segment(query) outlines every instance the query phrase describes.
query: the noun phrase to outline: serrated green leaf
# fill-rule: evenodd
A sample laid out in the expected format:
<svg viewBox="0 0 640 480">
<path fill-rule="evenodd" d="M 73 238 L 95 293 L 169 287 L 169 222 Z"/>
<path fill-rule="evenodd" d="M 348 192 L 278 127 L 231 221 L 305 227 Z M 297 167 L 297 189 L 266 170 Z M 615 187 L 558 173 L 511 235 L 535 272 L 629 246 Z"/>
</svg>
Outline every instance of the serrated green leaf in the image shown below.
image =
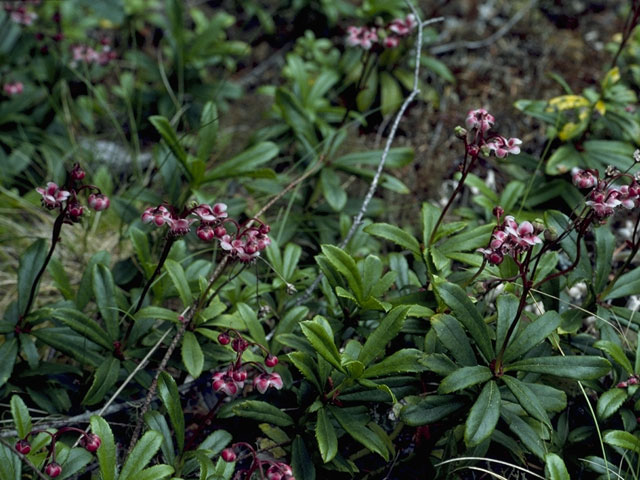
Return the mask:
<svg viewBox="0 0 640 480">
<path fill-rule="evenodd" d="M 204 354 L 195 334 L 193 332 L 187 331 L 184 335 L 182 343 L 181 354 L 184 365 L 191 376 L 196 380 L 202 372 L 204 364 Z"/>
<path fill-rule="evenodd" d="M 474 305 L 469 298 L 464 290 L 458 285 L 450 283 L 443 283 L 435 286 L 436 292 L 442 299 L 452 310 L 457 320 L 464 325 L 477 345 L 487 361 L 493 360 L 495 354 L 491 342 L 489 331 L 487 326 Z"/>
<path fill-rule="evenodd" d="M 167 465 L 162 464 L 156 465 L 146 468 L 137 474 L 136 475 L 136 480 L 161 480 L 168 477 L 174 473 L 174 467 Z"/>
<path fill-rule="evenodd" d="M 316 375 L 317 366 L 311 356 L 303 352 L 297 351 L 288 354 L 287 356 L 291 362 L 303 375 L 310 382 L 319 390 L 321 390 L 320 384 L 317 376 Z"/>
<path fill-rule="evenodd" d="M 426 356 L 422 351 L 410 348 L 406 348 L 395 352 L 381 361 L 366 368 L 362 375 L 363 378 L 370 378 L 409 372 L 420 372 L 426 370 L 425 366 L 418 362 Z"/>
<path fill-rule="evenodd" d="M 112 350 L 113 346 L 110 336 L 96 321 L 78 310 L 73 308 L 57 308 L 52 311 L 51 315 L 75 331 L 88 338 L 108 350 Z"/>
<path fill-rule="evenodd" d="M 619 410 L 619 409 L 626 400 L 628 396 L 626 389 L 618 388 L 614 388 L 605 392 L 599 396 L 596 409 L 599 419 L 604 420 L 610 417 Z"/>
<path fill-rule="evenodd" d="M 156 129 L 160 134 L 166 144 L 183 167 L 184 173 L 190 177 L 190 172 L 187 163 L 187 154 L 182 146 L 174 129 L 165 117 L 158 115 L 149 117 L 149 121 Z"/>
<path fill-rule="evenodd" d="M 90 420 L 91 429 L 92 433 L 98 435 L 101 440 L 101 445 L 96 454 L 98 460 L 100 472 L 102 480 L 114 480 L 116 477 L 116 448 L 113 434 L 109 425 L 103 418 L 93 415 Z"/>
<path fill-rule="evenodd" d="M 462 367 L 450 374 L 442 380 L 438 388 L 438 393 L 443 394 L 452 393 L 489 380 L 494 376 L 492 372 L 487 366 L 471 366 L 467 367 Z"/>
<path fill-rule="evenodd" d="M 331 413 L 341 426 L 351 437 L 371 451 L 380 455 L 386 462 L 389 458 L 389 452 L 385 444 L 382 439 L 354 417 L 350 415 L 342 409 L 334 407 L 328 407 Z"/>
<path fill-rule="evenodd" d="M 590 380 L 599 378 L 608 373 L 611 368 L 611 364 L 605 359 L 601 357 L 587 356 L 573 356 L 569 357 L 557 356 L 543 357 L 527 358 L 510 364 L 505 366 L 505 371 L 522 371 L 546 374 L 580 380 Z"/>
<path fill-rule="evenodd" d="M 524 410 L 532 417 L 542 422 L 550 428 L 552 428 L 550 420 L 543 406 L 533 391 L 523 382 L 514 377 L 504 375 L 501 378 L 516 398 Z"/>
<path fill-rule="evenodd" d="M 166 259 L 164 266 L 168 273 L 176 289 L 184 307 L 190 306 L 192 301 L 192 293 L 190 288 L 183 268 L 181 264 L 171 259 Z"/>
<path fill-rule="evenodd" d="M 382 320 L 379 325 L 368 337 L 357 359 L 366 366 L 370 364 L 375 358 L 385 350 L 387 343 L 391 341 L 398 333 L 401 329 L 410 307 L 406 306 L 399 306 L 392 309 Z"/>
<path fill-rule="evenodd" d="M 19 438 L 25 439 L 32 429 L 32 424 L 29 412 L 23 400 L 18 395 L 14 395 L 11 397 L 10 404 L 11 412 L 14 424 L 18 433 Z"/>
<path fill-rule="evenodd" d="M 544 458 L 545 460 L 545 472 L 547 480 L 571 480 L 563 459 L 557 455 L 553 453 L 547 453 Z"/>
<path fill-rule="evenodd" d="M 10 377 L 13 369 L 18 352 L 18 339 L 15 337 L 5 341 L 0 347 L 0 386 L 4 385 Z"/>
<path fill-rule="evenodd" d="M 338 444 L 336 433 L 325 408 L 320 408 L 317 412 L 317 417 L 315 433 L 319 449 L 323 462 L 326 463 L 330 462 L 335 456 L 337 454 Z"/>
<path fill-rule="evenodd" d="M 110 356 L 99 366 L 94 375 L 93 383 L 83 399 L 81 404 L 88 405 L 93 405 L 101 401 L 115 384 L 117 382 L 120 370 L 120 360 Z"/>
<path fill-rule="evenodd" d="M 281 427 L 285 427 L 294 424 L 293 419 L 287 414 L 280 409 L 264 401 L 250 400 L 245 400 L 233 406 L 232 411 L 239 416 L 273 424 Z"/>
<path fill-rule="evenodd" d="M 243 176 L 251 176 L 262 165 L 268 162 L 277 156 L 279 151 L 278 147 L 275 143 L 269 142 L 260 142 L 237 155 L 231 159 L 221 164 L 214 167 L 204 178 L 203 183 L 226 178 L 231 178 Z"/>
<path fill-rule="evenodd" d="M 469 340 L 460 323 L 457 319 L 449 315 L 443 314 L 437 314 L 430 317 L 431 324 L 437 335 L 441 343 L 446 347 L 457 362 L 464 366 L 472 366 L 477 365 L 477 361 Z"/>
<path fill-rule="evenodd" d="M 604 442 L 610 445 L 630 450 L 640 455 L 640 439 L 634 435 L 626 431 L 614 430 L 606 433 L 603 438 Z"/>
<path fill-rule="evenodd" d="M 546 452 L 545 446 L 543 441 L 535 430 L 525 421 L 519 416 L 509 411 L 509 409 L 503 408 L 501 414 L 509 427 L 530 451 L 542 459 Z"/>
<path fill-rule="evenodd" d="M 386 239 L 410 251 L 419 257 L 421 255 L 421 251 L 419 243 L 413 236 L 397 226 L 386 223 L 374 223 L 365 227 L 364 231 L 372 235 Z"/>
<path fill-rule="evenodd" d="M 519 300 L 514 294 L 501 294 L 496 301 L 497 310 L 498 314 L 496 332 L 496 347 L 500 349 L 504 342 L 506 334 L 517 313 Z"/>
<path fill-rule="evenodd" d="M 361 277 L 355 262 L 352 257 L 343 250 L 335 246 L 329 245 L 321 245 L 322 252 L 336 270 L 345 277 L 350 288 L 358 300 L 363 300 L 363 286 Z"/>
<path fill-rule="evenodd" d="M 3 444 L 0 444 L 0 478 L 10 480 L 19 480 L 23 479 L 22 472 L 22 461 L 9 447 Z"/>
<path fill-rule="evenodd" d="M 158 379 L 158 393 L 169 415 L 170 420 L 173 427 L 177 442 L 178 448 L 181 452 L 184 448 L 185 428 L 185 424 L 184 415 L 180 399 L 180 395 L 175 381 L 168 373 L 162 372 Z"/>
<path fill-rule="evenodd" d="M 630 375 L 634 373 L 633 368 L 630 361 L 621 347 L 615 343 L 611 341 L 605 340 L 600 340 L 595 342 L 593 346 L 601 350 L 611 356 L 615 362 L 616 362 L 625 369 L 628 374 Z"/>
<path fill-rule="evenodd" d="M 486 383 L 486 384 L 471 409 L 465 423 L 464 439 L 467 446 L 472 447 L 480 444 L 492 434 L 498 421 L 500 414 L 500 403 L 501 401 L 498 386 L 493 380 Z"/>
<path fill-rule="evenodd" d="M 465 402 L 462 398 L 452 395 L 431 395 L 419 399 L 417 403 L 410 402 L 402 408 L 400 415 L 401 420 L 411 426 L 420 426 L 434 423 L 447 417 L 464 406 Z"/>
<path fill-rule="evenodd" d="M 339 370 L 343 371 L 341 363 L 341 358 L 337 348 L 334 342 L 333 336 L 329 334 L 325 328 L 329 324 L 322 317 L 317 316 L 311 321 L 300 322 L 303 333 L 316 351 L 332 365 Z"/>
<path fill-rule="evenodd" d="M 507 346 L 504 356 L 504 362 L 507 363 L 515 359 L 524 355 L 535 346 L 542 341 L 559 327 L 562 320 L 561 316 L 556 311 L 549 311 L 525 327 L 523 331 Z"/>
<path fill-rule="evenodd" d="M 200 123 L 200 128 L 198 132 L 198 145 L 197 158 L 202 161 L 207 161 L 215 146 L 217 140 L 219 120 L 218 110 L 214 102 L 209 101 L 204 105 L 201 116 Z"/>
<path fill-rule="evenodd" d="M 154 431 L 147 431 L 136 444 L 126 460 L 119 476 L 117 480 L 132 480 L 136 479 L 138 474 L 142 471 L 156 454 L 160 447 L 162 442 L 162 435 Z"/>
</svg>

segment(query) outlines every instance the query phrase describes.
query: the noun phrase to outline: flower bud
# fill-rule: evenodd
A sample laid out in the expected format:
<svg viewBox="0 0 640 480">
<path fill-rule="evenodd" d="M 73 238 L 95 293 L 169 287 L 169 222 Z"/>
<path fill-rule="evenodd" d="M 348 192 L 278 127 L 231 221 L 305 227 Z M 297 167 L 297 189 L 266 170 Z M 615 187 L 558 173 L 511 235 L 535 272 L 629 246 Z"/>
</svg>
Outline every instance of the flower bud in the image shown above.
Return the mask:
<svg viewBox="0 0 640 480">
<path fill-rule="evenodd" d="M 90 194 L 88 200 L 89 206 L 93 209 L 97 211 L 102 211 L 107 209 L 110 205 L 110 201 L 108 197 L 102 194 Z"/>
<path fill-rule="evenodd" d="M 54 478 L 58 476 L 62 473 L 62 468 L 58 463 L 54 462 L 48 464 L 45 468 L 45 473 L 51 477 Z"/>
<path fill-rule="evenodd" d="M 231 342 L 230 337 L 227 332 L 223 332 L 219 334 L 217 338 L 219 343 L 222 345 L 227 345 Z"/>
<path fill-rule="evenodd" d="M 31 450 L 31 446 L 29 442 L 25 439 L 22 439 L 15 443 L 15 449 L 20 453 L 24 455 L 27 455 Z"/>
<path fill-rule="evenodd" d="M 225 448 L 221 453 L 221 455 L 222 459 L 226 462 L 232 462 L 236 460 L 237 456 L 233 449 L 231 448 Z"/>
<path fill-rule="evenodd" d="M 264 224 L 259 227 L 259 232 L 260 234 L 265 235 L 269 233 L 270 231 L 270 226 L 265 224 Z"/>
<path fill-rule="evenodd" d="M 79 164 L 75 164 L 70 174 L 72 178 L 73 179 L 77 181 L 84 179 L 85 175 L 85 171 L 81 168 Z"/>
<path fill-rule="evenodd" d="M 456 137 L 462 139 L 466 138 L 468 132 L 464 127 L 460 126 L 456 126 L 454 130 L 454 133 Z"/>
<path fill-rule="evenodd" d="M 237 352 L 239 353 L 244 351 L 247 349 L 249 345 L 247 341 L 242 338 L 235 338 L 232 342 L 232 349 Z"/>
<path fill-rule="evenodd" d="M 82 437 L 80 441 L 80 445 L 84 447 L 88 451 L 93 453 L 97 451 L 101 444 L 101 440 L 98 435 L 90 433 Z"/>
<path fill-rule="evenodd" d="M 504 210 L 501 206 L 497 206 L 493 208 L 493 212 L 492 210 L 494 216 L 499 219 L 504 215 Z"/>
<path fill-rule="evenodd" d="M 268 367 L 275 367 L 278 363 L 278 358 L 274 355 L 270 354 L 266 357 L 265 361 L 265 365 Z"/>
<path fill-rule="evenodd" d="M 544 230 L 544 234 L 543 234 L 546 241 L 555 241 L 557 238 L 557 232 L 553 227 L 549 227 Z"/>
</svg>

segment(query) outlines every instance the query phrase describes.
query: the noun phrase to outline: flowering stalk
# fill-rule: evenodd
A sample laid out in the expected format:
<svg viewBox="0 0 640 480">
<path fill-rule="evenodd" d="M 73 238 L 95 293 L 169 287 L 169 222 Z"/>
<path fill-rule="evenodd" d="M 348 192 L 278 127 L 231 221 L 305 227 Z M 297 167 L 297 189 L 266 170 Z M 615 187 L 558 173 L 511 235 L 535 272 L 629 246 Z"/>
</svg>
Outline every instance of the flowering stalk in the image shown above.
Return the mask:
<svg viewBox="0 0 640 480">
<path fill-rule="evenodd" d="M 237 451 L 241 449 L 247 449 L 251 458 L 251 463 L 248 468 L 244 469 L 238 470 L 234 476 L 234 480 L 239 480 L 243 478 L 246 480 L 250 479 L 255 472 L 259 473 L 261 480 L 265 480 L 265 474 L 263 469 L 265 464 L 269 466 L 266 472 L 266 480 L 295 480 L 292 469 L 288 464 L 268 459 L 260 458 L 254 447 L 245 442 L 238 442 L 226 448 L 221 453 L 221 458 L 226 462 L 235 462 L 238 458 Z"/>
</svg>

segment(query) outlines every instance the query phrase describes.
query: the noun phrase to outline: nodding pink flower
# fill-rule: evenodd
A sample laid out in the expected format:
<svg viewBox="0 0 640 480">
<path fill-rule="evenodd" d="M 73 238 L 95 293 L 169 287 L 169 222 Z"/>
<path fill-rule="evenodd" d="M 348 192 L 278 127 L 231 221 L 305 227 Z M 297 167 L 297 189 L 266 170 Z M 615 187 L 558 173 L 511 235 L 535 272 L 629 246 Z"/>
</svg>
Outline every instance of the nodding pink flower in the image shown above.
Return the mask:
<svg viewBox="0 0 640 480">
<path fill-rule="evenodd" d="M 268 480 L 295 480 L 292 470 L 290 466 L 282 462 L 279 462 L 272 464 L 266 472 Z"/>
<path fill-rule="evenodd" d="M 29 442 L 25 439 L 22 439 L 17 441 L 15 445 L 15 449 L 20 453 L 24 455 L 27 455 L 31 450 L 31 446 Z"/>
<path fill-rule="evenodd" d="M 93 453 L 97 451 L 101 444 L 101 440 L 99 436 L 95 434 L 89 433 L 87 435 L 82 437 L 80 441 L 80 445 L 84 447 L 88 451 Z"/>
<path fill-rule="evenodd" d="M 199 225 L 196 231 L 196 235 L 203 241 L 208 242 L 212 242 L 215 237 L 214 229 L 211 226 L 207 225 Z"/>
<path fill-rule="evenodd" d="M 102 194 L 91 194 L 88 198 L 88 203 L 90 207 L 96 211 L 102 211 L 107 209 L 110 205 L 110 199 L 106 196 Z"/>
<path fill-rule="evenodd" d="M 222 219 L 227 218 L 228 215 L 227 210 L 227 205 L 223 203 L 217 203 L 212 206 L 206 204 L 202 204 L 195 208 L 193 211 L 194 214 L 200 218 L 201 224 L 205 225 L 209 225 L 217 223 Z"/>
<path fill-rule="evenodd" d="M 53 182 L 48 182 L 45 188 L 37 187 L 36 191 L 42 195 L 42 205 L 49 209 L 53 209 L 61 206 L 61 203 L 69 198 L 70 192 L 65 190 L 61 190 L 58 185 Z"/>
<path fill-rule="evenodd" d="M 278 357 L 274 355 L 270 354 L 266 357 L 265 361 L 265 365 L 268 367 L 275 367 L 278 363 Z"/>
<path fill-rule="evenodd" d="M 279 391 L 283 386 L 283 382 L 279 374 L 275 373 L 262 373 L 254 378 L 253 384 L 255 389 L 262 394 L 266 392 L 269 387 L 273 387 Z"/>
<path fill-rule="evenodd" d="M 143 223 L 149 223 L 153 222 L 157 226 L 161 226 L 172 221 L 172 217 L 168 209 L 162 205 L 156 207 L 150 207 L 145 210 L 142 215 L 142 219 Z"/>
<path fill-rule="evenodd" d="M 388 27 L 391 31 L 402 37 L 410 34 L 412 30 L 416 27 L 417 23 L 413 14 L 408 14 L 405 19 L 396 19 L 391 22 Z"/>
<path fill-rule="evenodd" d="M 16 82 L 12 83 L 7 83 L 3 85 L 3 90 L 8 96 L 12 96 L 17 95 L 22 93 L 24 87 L 22 82 Z"/>
<path fill-rule="evenodd" d="M 527 251 L 537 244 L 542 243 L 542 240 L 537 236 L 540 232 L 531 222 L 525 221 L 519 224 L 515 221 L 514 217 L 509 215 L 505 217 L 503 222 L 497 226 L 493 233 L 488 248 L 476 250 L 483 254 L 488 262 L 494 265 L 502 263 L 505 255 L 515 255 Z"/>
<path fill-rule="evenodd" d="M 189 233 L 191 224 L 196 221 L 194 219 L 176 218 L 172 218 L 169 222 L 171 235 L 178 237 L 179 236 L 183 236 Z"/>
<path fill-rule="evenodd" d="M 233 379 L 231 370 L 226 371 L 214 373 L 212 380 L 212 387 L 215 392 L 221 392 L 229 396 L 235 395 L 242 387 Z"/>
<path fill-rule="evenodd" d="M 346 41 L 347 45 L 352 46 L 359 46 L 365 50 L 369 50 L 378 40 L 377 30 L 374 28 L 350 26 L 347 29 L 349 35 Z"/>
<path fill-rule="evenodd" d="M 383 40 L 383 45 L 387 48 L 394 48 L 398 46 L 400 41 L 401 40 L 397 37 L 393 36 L 388 36 Z"/>
<path fill-rule="evenodd" d="M 497 137 L 489 142 L 486 143 L 490 150 L 494 151 L 498 158 L 505 158 L 509 153 L 514 154 L 520 154 L 520 147 L 518 146 L 522 144 L 522 142 L 519 138 L 511 138 L 507 139 L 503 137 Z"/>
<path fill-rule="evenodd" d="M 226 235 L 227 235 L 227 233 L 226 229 L 222 226 L 217 226 L 219 227 L 214 228 L 214 234 L 216 238 L 221 239 Z"/>
<path fill-rule="evenodd" d="M 222 459 L 226 462 L 232 462 L 236 460 L 237 456 L 235 452 L 232 448 L 225 448 L 221 453 L 221 455 Z"/>
<path fill-rule="evenodd" d="M 245 382 L 248 376 L 248 375 L 247 371 L 241 368 L 237 370 L 234 370 L 232 376 L 234 380 L 238 383 L 242 384 L 243 387 Z"/>
<path fill-rule="evenodd" d="M 495 121 L 495 118 L 484 109 L 476 109 L 468 112 L 465 122 L 466 127 L 469 129 L 477 129 L 481 131 L 481 132 L 485 132 L 491 128 Z"/>
<path fill-rule="evenodd" d="M 613 214 L 615 208 L 622 203 L 618 199 L 620 194 L 617 190 L 611 189 L 606 192 L 595 190 L 590 193 L 589 198 L 591 198 L 584 203 L 590 206 L 594 211 L 597 217 L 603 219 Z"/>
<path fill-rule="evenodd" d="M 47 464 L 45 468 L 45 473 L 49 476 L 53 478 L 57 477 L 58 476 L 62 473 L 62 468 L 58 463 L 54 462 Z"/>
<path fill-rule="evenodd" d="M 572 181 L 575 186 L 581 189 L 593 188 L 597 185 L 598 181 L 597 177 L 591 169 L 583 170 L 576 167 L 572 171 Z"/>
<path fill-rule="evenodd" d="M 82 215 L 84 210 L 82 205 L 77 202 L 73 202 L 75 203 L 70 203 L 68 207 L 68 214 L 73 218 L 71 219 L 75 220 L 79 219 Z"/>
<path fill-rule="evenodd" d="M 34 21 L 38 18 L 37 14 L 33 12 L 28 12 L 24 6 L 13 7 L 9 4 L 7 4 L 4 9 L 10 12 L 10 19 L 15 23 L 23 25 L 28 26 L 32 25 Z"/>
</svg>

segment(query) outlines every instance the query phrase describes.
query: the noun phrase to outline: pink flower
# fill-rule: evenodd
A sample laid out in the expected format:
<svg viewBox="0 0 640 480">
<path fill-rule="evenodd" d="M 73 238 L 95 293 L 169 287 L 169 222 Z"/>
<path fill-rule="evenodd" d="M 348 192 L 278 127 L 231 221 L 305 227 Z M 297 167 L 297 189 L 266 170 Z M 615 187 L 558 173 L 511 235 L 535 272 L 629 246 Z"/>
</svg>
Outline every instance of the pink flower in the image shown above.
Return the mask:
<svg viewBox="0 0 640 480">
<path fill-rule="evenodd" d="M 495 121 L 495 118 L 491 115 L 484 109 L 476 109 L 468 112 L 465 122 L 467 128 L 472 129 L 476 128 L 481 131 L 485 132 L 491 128 Z"/>
<path fill-rule="evenodd" d="M 235 452 L 232 448 L 225 448 L 221 453 L 221 455 L 222 459 L 226 462 L 232 462 L 236 460 L 237 456 Z"/>
<path fill-rule="evenodd" d="M 417 23 L 413 14 L 409 14 L 405 19 L 395 19 L 390 23 L 388 29 L 400 36 L 406 36 L 410 34 L 412 30 L 416 27 Z"/>
<path fill-rule="evenodd" d="M 216 203 L 212 207 L 206 204 L 202 204 L 195 208 L 193 211 L 194 214 L 200 218 L 201 224 L 207 225 L 208 224 L 213 224 L 218 222 L 222 219 L 228 217 L 227 210 L 227 205 L 223 203 Z"/>
<path fill-rule="evenodd" d="M 266 472 L 268 480 L 295 480 L 292 470 L 290 466 L 282 462 L 279 462 L 272 464 Z"/>
<path fill-rule="evenodd" d="M 172 221 L 172 217 L 170 213 L 167 208 L 162 205 L 156 207 L 150 207 L 145 210 L 142 215 L 142 219 L 143 223 L 149 223 L 153 222 L 157 226 L 161 226 Z"/>
<path fill-rule="evenodd" d="M 180 218 L 176 219 L 172 218 L 169 222 L 170 228 L 170 233 L 174 236 L 178 237 L 179 236 L 183 236 L 189 233 L 191 224 L 196 221 L 194 219 L 190 219 Z"/>
<path fill-rule="evenodd" d="M 77 202 L 73 202 L 75 203 L 70 203 L 68 207 L 68 212 L 74 221 L 75 220 L 79 219 L 79 217 L 81 217 L 83 213 L 83 206 Z"/>
<path fill-rule="evenodd" d="M 215 237 L 214 229 L 211 226 L 207 225 L 199 225 L 196 231 L 196 235 L 203 241 L 208 242 L 212 242 Z"/>
<path fill-rule="evenodd" d="M 572 181 L 575 186 L 582 189 L 591 188 L 595 187 L 598 181 L 597 177 L 592 170 L 583 170 L 576 167 L 572 171 Z"/>
<path fill-rule="evenodd" d="M 487 146 L 488 146 L 490 150 L 493 150 L 498 158 L 505 158 L 509 153 L 514 154 L 520 154 L 520 149 L 519 145 L 523 144 L 521 140 L 517 138 L 513 138 L 507 139 L 503 137 L 496 137 L 493 141 L 487 142 Z"/>
<path fill-rule="evenodd" d="M 212 382 L 212 387 L 215 392 L 221 392 L 229 396 L 235 395 L 242 387 L 233 379 L 231 370 L 221 372 L 217 372 L 213 375 Z"/>
<path fill-rule="evenodd" d="M 401 40 L 397 37 L 393 36 L 388 36 L 383 40 L 383 45 L 387 48 L 394 48 L 398 46 L 400 41 Z"/>
<path fill-rule="evenodd" d="M 279 374 L 275 373 L 263 373 L 254 378 L 253 384 L 255 389 L 259 391 L 263 395 L 269 387 L 273 387 L 279 391 L 283 386 L 283 382 Z"/>
<path fill-rule="evenodd" d="M 61 203 L 69 198 L 70 192 L 65 190 L 61 190 L 58 185 L 53 182 L 48 182 L 46 188 L 36 188 L 36 191 L 42 195 L 42 205 L 49 209 L 53 209 L 61 206 Z"/>
<path fill-rule="evenodd" d="M 346 41 L 347 45 L 352 46 L 359 46 L 365 50 L 369 50 L 378 40 L 377 32 L 375 28 L 349 26 L 347 29 L 349 35 Z"/>
<path fill-rule="evenodd" d="M 91 208 L 97 211 L 102 211 L 106 209 L 110 206 L 110 199 L 106 196 L 102 194 L 91 194 L 88 198 L 88 203 Z"/>
<path fill-rule="evenodd" d="M 3 85 L 3 90 L 8 96 L 12 96 L 20 94 L 23 92 L 23 83 L 19 82 L 16 82 L 12 83 L 7 83 Z"/>
</svg>

